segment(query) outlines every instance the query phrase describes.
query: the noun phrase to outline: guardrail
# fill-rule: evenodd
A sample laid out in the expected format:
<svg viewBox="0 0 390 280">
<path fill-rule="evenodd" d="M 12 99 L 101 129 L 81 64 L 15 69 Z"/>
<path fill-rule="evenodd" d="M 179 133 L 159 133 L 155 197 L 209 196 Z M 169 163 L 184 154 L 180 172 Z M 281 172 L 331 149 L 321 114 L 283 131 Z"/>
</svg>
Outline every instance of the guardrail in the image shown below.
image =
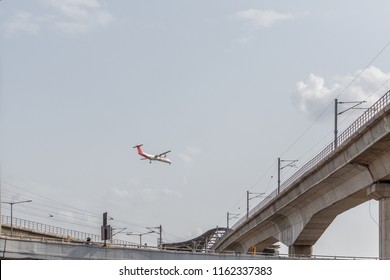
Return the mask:
<svg viewBox="0 0 390 280">
<path fill-rule="evenodd" d="M 24 230 L 28 230 L 33 231 L 39 234 L 45 234 L 54 236 L 65 240 L 80 241 L 84 241 L 88 238 L 90 238 L 92 242 L 98 243 L 102 242 L 100 235 L 77 231 L 54 226 L 36 222 L 22 219 L 13 217 L 12 224 L 14 229 Z M 2 215 L 1 218 L 1 224 L 9 226 L 11 225 L 11 217 Z M 113 239 L 112 242 L 113 244 L 126 245 L 134 245 L 134 243 L 117 239 Z"/>
<path fill-rule="evenodd" d="M 94 241 L 92 246 L 103 246 L 103 242 L 99 240 L 99 236 L 97 235 L 74 231 L 30 221 L 21 219 L 15 219 L 14 222 L 19 221 L 17 229 L 26 229 L 36 231 L 39 233 L 49 233 L 54 235 L 56 232 L 59 236 L 50 238 L 50 237 L 22 236 L 15 236 L 11 237 L 5 236 L 0 237 L 9 240 L 18 240 L 19 238 L 30 241 L 52 243 L 64 242 L 69 242 L 73 244 L 85 244 L 84 239 L 85 236 L 91 237 L 92 235 Z M 296 255 L 280 254 L 279 252 L 271 253 L 267 253 L 257 252 L 256 254 L 248 253 L 239 254 L 234 251 L 225 251 L 217 253 L 213 250 L 208 249 L 201 252 L 191 252 L 195 254 L 210 254 L 232 256 L 230 255 L 238 256 L 236 255 L 245 256 L 259 257 L 261 258 L 268 257 L 272 259 L 305 259 L 334 260 L 364 260 L 371 259 L 376 260 L 380 258 L 374 257 L 339 256 L 323 255 L 313 255 L 309 256 L 305 255 Z M 113 240 L 117 242 L 108 244 L 109 247 L 122 248 L 140 248 L 148 250 L 161 250 L 157 247 L 145 246 L 141 246 L 138 244 L 132 243 L 125 241 Z M 67 238 L 60 238 L 62 233 L 75 233 L 74 238 L 82 237 L 80 238 L 84 240 L 67 240 Z M 173 252 L 189 252 L 187 249 L 173 247 L 169 247 L 164 249 L 164 251 Z M 10 221 L 10 217 L 6 216 L 2 216 L 2 222 L 5 221 L 4 224 L 8 225 L 7 221 Z M 28 226 L 26 227 L 21 226 L 22 224 Z M 43 229 L 43 232 L 39 231 Z"/>
<path fill-rule="evenodd" d="M 238 253 L 234 251 L 229 251 L 217 252 L 210 250 L 199 252 L 191 252 L 187 250 L 178 248 L 172 248 L 163 251 L 175 254 L 175 259 L 180 259 L 180 253 L 203 254 L 214 255 L 250 257 L 254 259 L 258 258 L 261 259 L 280 259 L 301 260 L 299 259 L 308 260 L 373 260 L 377 260 L 381 258 L 375 257 L 353 256 L 318 255 L 313 255 L 309 256 L 305 255 L 296 255 L 282 254 L 278 252 L 274 253 L 265 253 L 257 252 L 256 254 L 248 253 Z M 0 239 L 4 239 L 6 243 L 7 242 L 18 241 L 20 240 L 34 242 L 41 242 L 55 244 L 66 242 L 65 240 L 61 240 L 54 238 L 42 238 L 30 236 L 16 237 L 1 236 Z M 107 244 L 108 248 L 125 249 L 137 248 L 141 248 L 149 251 L 153 251 L 160 250 L 156 247 L 141 247 L 134 244 L 130 245 Z M 81 245 L 86 243 L 79 241 L 74 241 L 69 244 L 76 245 Z M 103 246 L 103 243 L 93 243 L 90 247 L 98 247 Z"/>
<path fill-rule="evenodd" d="M 316 168 L 328 158 L 338 149 L 334 147 L 334 141 L 327 146 L 318 154 L 304 165 L 281 185 L 279 191 L 277 188 L 265 198 L 255 207 L 249 212 L 249 216 L 264 207 L 267 203 L 278 195 L 282 191 L 290 187 L 300 178 L 314 170 Z M 371 120 L 384 110 L 390 105 L 390 89 L 374 104 L 368 109 L 354 122 L 342 133 L 337 138 L 338 147 L 340 147 L 360 129 Z M 244 216 L 232 226 L 232 229 L 236 229 L 248 219 Z"/>
</svg>

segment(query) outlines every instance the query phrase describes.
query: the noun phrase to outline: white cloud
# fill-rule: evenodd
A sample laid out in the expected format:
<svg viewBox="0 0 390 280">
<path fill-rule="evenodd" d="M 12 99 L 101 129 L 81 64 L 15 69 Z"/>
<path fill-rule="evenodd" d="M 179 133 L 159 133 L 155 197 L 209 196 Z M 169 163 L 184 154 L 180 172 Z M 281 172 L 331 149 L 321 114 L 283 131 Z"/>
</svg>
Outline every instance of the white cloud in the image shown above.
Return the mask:
<svg viewBox="0 0 390 280">
<path fill-rule="evenodd" d="M 364 71 L 365 72 L 356 71 L 355 75 L 349 74 L 334 77 L 328 85 L 326 83 L 324 78 L 318 75 L 310 74 L 308 80 L 304 81 L 299 81 L 296 85 L 296 91 L 293 97 L 293 103 L 298 109 L 300 111 L 313 118 L 318 117 L 319 112 L 323 111 L 330 102 L 337 97 L 345 101 L 360 101 L 365 100 L 368 102 L 367 106 L 371 105 L 373 101 L 375 101 L 384 93 L 385 89 L 379 90 L 378 89 L 390 81 L 390 73 L 385 73 L 378 68 L 371 66 Z"/>
<path fill-rule="evenodd" d="M 191 167 L 195 156 L 199 154 L 200 153 L 200 149 L 196 147 L 188 146 L 190 147 L 187 147 L 185 152 L 183 153 L 178 153 L 177 156 L 184 161 L 186 167 Z"/>
<path fill-rule="evenodd" d="M 125 197 L 129 197 L 130 195 L 128 191 L 127 190 L 121 189 L 114 187 L 113 189 L 112 187 L 112 191 L 116 196 Z"/>
<path fill-rule="evenodd" d="M 85 33 L 95 28 L 99 28 L 108 26 L 113 21 L 114 17 L 104 9 L 102 5 L 96 0 L 43 0 L 43 2 L 49 10 L 48 14 L 44 15 L 36 15 L 26 12 L 20 12 L 13 16 L 13 17 L 5 26 L 7 34 L 15 34 L 19 32 L 25 32 L 33 34 L 37 34 L 44 29 L 53 27 L 66 33 Z"/>
<path fill-rule="evenodd" d="M 88 26 L 87 26 L 84 24 L 76 22 L 56 22 L 55 25 L 56 28 L 66 33 L 85 33 L 89 30 Z"/>
<path fill-rule="evenodd" d="M 281 13 L 271 10 L 265 10 L 247 9 L 249 10 L 242 11 L 237 13 L 237 17 L 241 19 L 248 20 L 261 27 L 270 27 L 275 23 L 281 21 L 290 20 L 295 18 L 295 16 L 290 13 Z"/>
<path fill-rule="evenodd" d="M 187 154 L 183 153 L 178 153 L 177 156 L 184 161 L 184 162 L 186 166 L 190 166 L 191 165 L 193 161 L 193 157 Z"/>
<path fill-rule="evenodd" d="M 68 33 L 84 33 L 90 30 L 95 27 L 102 27 L 106 26 L 113 20 L 113 16 L 109 13 L 103 10 L 102 7 L 97 0 L 60 0 L 62 1 L 54 0 L 44 0 L 48 5 L 55 9 L 57 14 L 58 14 L 58 18 L 54 25 L 61 30 Z"/>
<path fill-rule="evenodd" d="M 24 32 L 32 34 L 38 34 L 41 29 L 41 25 L 45 22 L 45 19 L 40 17 L 34 16 L 33 14 L 26 12 L 18 12 L 9 22 L 5 24 L 6 32 L 9 35 L 15 34 L 20 32 Z"/>
<path fill-rule="evenodd" d="M 89 16 L 90 10 L 100 8 L 100 4 L 95 0 L 45 0 L 46 3 L 51 6 L 55 8 L 65 15 L 69 17 L 71 17 L 77 19 Z"/>
<path fill-rule="evenodd" d="M 239 44 L 247 44 L 257 37 L 254 32 L 260 28 L 270 28 L 275 24 L 282 21 L 292 20 L 305 15 L 309 12 L 304 12 L 299 14 L 285 13 L 280 13 L 273 10 L 265 10 L 249 9 L 247 10 L 241 11 L 235 14 L 235 18 L 237 18 L 249 23 L 250 27 L 245 29 L 245 33 L 240 36 L 236 41 Z"/>
</svg>

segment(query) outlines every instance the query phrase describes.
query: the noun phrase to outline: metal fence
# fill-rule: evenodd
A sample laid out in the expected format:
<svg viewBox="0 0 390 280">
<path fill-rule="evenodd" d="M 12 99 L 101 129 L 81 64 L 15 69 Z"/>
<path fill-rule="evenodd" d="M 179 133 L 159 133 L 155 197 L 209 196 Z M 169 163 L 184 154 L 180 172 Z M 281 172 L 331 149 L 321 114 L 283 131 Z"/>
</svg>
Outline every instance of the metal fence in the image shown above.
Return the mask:
<svg viewBox="0 0 390 280">
<path fill-rule="evenodd" d="M 269 201 L 277 196 L 281 191 L 293 186 L 296 181 L 317 168 L 320 164 L 324 162 L 332 155 L 333 155 L 336 149 L 335 148 L 334 141 L 327 146 L 318 154 L 304 165 L 281 185 L 280 189 L 276 189 L 265 198 L 255 207 L 249 212 L 250 215 L 256 212 L 260 209 L 264 207 Z M 378 116 L 385 110 L 389 110 L 388 106 L 390 105 L 390 89 L 374 104 L 368 109 L 354 122 L 343 132 L 337 138 L 338 147 L 342 146 L 348 140 L 366 124 L 373 119 Z M 238 222 L 233 225 L 232 230 L 237 228 L 246 221 L 247 217 L 243 216 Z"/>
<path fill-rule="evenodd" d="M 45 234 L 71 241 L 85 241 L 88 237 L 93 242 L 97 243 L 102 242 L 100 235 L 93 234 L 54 226 L 31 221 L 13 217 L 12 221 L 12 225 L 14 229 L 28 230 L 35 232 L 39 234 Z M 2 215 L 1 218 L 1 224 L 9 226 L 11 225 L 11 217 Z M 134 243 L 117 239 L 113 239 L 112 242 L 113 244 L 126 245 L 134 245 Z"/>
</svg>

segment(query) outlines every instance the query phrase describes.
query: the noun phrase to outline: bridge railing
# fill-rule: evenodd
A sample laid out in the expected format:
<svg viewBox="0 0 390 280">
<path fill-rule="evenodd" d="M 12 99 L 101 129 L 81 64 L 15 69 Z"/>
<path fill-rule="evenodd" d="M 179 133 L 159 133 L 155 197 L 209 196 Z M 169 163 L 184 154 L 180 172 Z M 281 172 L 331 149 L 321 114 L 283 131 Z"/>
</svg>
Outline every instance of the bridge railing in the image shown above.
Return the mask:
<svg viewBox="0 0 390 280">
<path fill-rule="evenodd" d="M 36 222 L 22 219 L 13 217 L 12 222 L 13 229 L 29 230 L 33 231 L 39 234 L 46 234 L 55 236 L 59 238 L 62 238 L 66 240 L 70 240 L 85 241 L 88 237 L 91 238 L 91 242 L 97 243 L 102 242 L 100 235 L 93 234 L 54 226 Z M 1 218 L 1 224 L 9 226 L 11 225 L 11 217 L 2 215 Z M 112 243 L 123 245 L 133 245 L 135 244 L 130 242 L 121 240 L 113 239 Z"/>
<path fill-rule="evenodd" d="M 265 198 L 255 207 L 249 212 L 249 216 L 265 206 L 268 202 L 274 198 L 282 191 L 288 188 L 294 184 L 298 179 L 315 169 L 318 165 L 325 161 L 336 149 L 335 148 L 334 141 L 328 145 L 318 154 L 304 165 L 281 185 L 280 189 L 276 189 Z M 344 143 L 351 137 L 361 128 L 380 113 L 383 110 L 390 105 L 390 89 L 375 103 L 368 109 L 354 122 L 342 133 L 338 136 L 337 141 L 339 147 Z M 232 230 L 237 228 L 246 221 L 247 217 L 243 216 L 238 222 L 233 225 Z"/>
</svg>

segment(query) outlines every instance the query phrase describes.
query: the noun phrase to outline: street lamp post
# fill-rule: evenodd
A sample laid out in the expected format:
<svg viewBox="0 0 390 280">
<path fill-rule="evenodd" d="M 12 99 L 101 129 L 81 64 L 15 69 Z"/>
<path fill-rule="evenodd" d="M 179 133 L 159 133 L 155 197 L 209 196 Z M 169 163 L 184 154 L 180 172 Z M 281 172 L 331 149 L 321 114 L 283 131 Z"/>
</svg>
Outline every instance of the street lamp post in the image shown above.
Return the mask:
<svg viewBox="0 0 390 280">
<path fill-rule="evenodd" d="M 11 217 L 11 221 L 10 228 L 11 236 L 13 236 L 13 205 L 16 204 L 32 202 L 32 200 L 25 200 L 25 201 L 9 202 L 2 202 L 0 203 L 9 204 L 10 206 Z"/>
</svg>

